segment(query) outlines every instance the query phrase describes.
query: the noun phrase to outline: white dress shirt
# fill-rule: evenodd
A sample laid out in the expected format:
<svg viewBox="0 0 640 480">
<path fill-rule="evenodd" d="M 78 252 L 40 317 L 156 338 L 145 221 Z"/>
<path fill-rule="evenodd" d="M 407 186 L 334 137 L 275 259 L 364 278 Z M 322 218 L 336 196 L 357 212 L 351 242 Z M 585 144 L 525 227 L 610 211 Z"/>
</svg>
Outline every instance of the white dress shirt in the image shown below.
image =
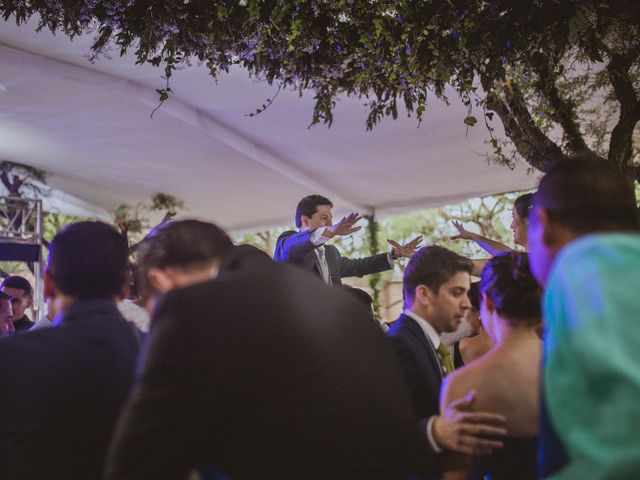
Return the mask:
<svg viewBox="0 0 640 480">
<path fill-rule="evenodd" d="M 330 238 L 322 235 L 326 228 L 317 228 L 311 233 L 310 242 L 318 247 L 314 251 L 314 253 L 318 259 L 318 263 L 320 266 L 320 272 L 324 282 L 330 285 L 332 284 L 328 265 L 325 255 L 325 250 L 324 245 Z M 387 255 L 388 263 L 392 269 L 394 266 L 394 261 L 390 252 Z"/>
</svg>

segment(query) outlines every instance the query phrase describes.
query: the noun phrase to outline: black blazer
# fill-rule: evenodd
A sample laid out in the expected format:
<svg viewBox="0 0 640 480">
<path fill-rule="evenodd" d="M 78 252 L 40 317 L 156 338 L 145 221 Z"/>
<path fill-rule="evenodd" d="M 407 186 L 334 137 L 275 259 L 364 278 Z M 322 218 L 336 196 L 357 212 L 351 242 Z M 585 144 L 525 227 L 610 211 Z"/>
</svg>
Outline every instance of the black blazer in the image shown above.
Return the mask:
<svg viewBox="0 0 640 480">
<path fill-rule="evenodd" d="M 0 479 L 7 480 L 80 479 L 100 479 L 108 444 L 118 415 L 133 382 L 136 359 L 139 347 L 133 325 L 126 321 L 119 312 L 114 301 L 106 300 L 85 300 L 77 302 L 66 310 L 60 326 L 31 331 L 0 340 L 0 364 L 12 368 L 4 368 L 1 375 L 0 442 Z"/>
<path fill-rule="evenodd" d="M 277 264 L 253 247 L 237 247 L 224 264 L 217 279 L 168 293 L 154 313 L 148 347 L 134 393 L 130 400 L 115 435 L 107 467 L 106 479 L 182 479 L 190 468 L 199 465 L 211 465 L 234 480 L 267 478 L 282 479 L 394 479 L 424 466 L 408 393 L 387 342 L 364 308 L 344 292 L 325 285 L 314 276 L 287 265 Z"/>
<path fill-rule="evenodd" d="M 332 245 L 325 244 L 325 257 L 328 265 L 332 285 L 337 286 L 342 285 L 341 278 L 357 276 L 361 277 L 365 275 L 381 272 L 392 268 L 385 253 L 363 258 L 353 259 L 342 257 L 336 247 Z M 273 258 L 278 262 L 289 262 L 320 275 L 320 270 L 317 257 L 313 251 L 318 247 L 311 242 L 310 237 L 315 230 L 308 230 L 303 232 L 289 231 L 282 233 L 277 241 Z"/>
<path fill-rule="evenodd" d="M 409 316 L 402 314 L 386 333 L 392 342 L 407 385 L 409 389 L 415 413 L 419 420 L 419 429 L 426 442 L 426 424 L 431 416 L 439 414 L 439 406 L 440 388 L 443 376 L 442 368 L 435 349 L 418 324 Z"/>
</svg>

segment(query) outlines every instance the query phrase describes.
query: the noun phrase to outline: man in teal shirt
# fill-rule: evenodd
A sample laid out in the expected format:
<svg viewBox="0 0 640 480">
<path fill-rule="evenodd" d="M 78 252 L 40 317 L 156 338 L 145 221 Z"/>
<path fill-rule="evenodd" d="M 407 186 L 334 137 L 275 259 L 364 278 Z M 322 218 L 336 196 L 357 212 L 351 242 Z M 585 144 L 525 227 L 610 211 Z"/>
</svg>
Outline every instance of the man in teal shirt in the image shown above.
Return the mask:
<svg viewBox="0 0 640 480">
<path fill-rule="evenodd" d="M 535 195 L 529 229 L 529 250 L 532 271 L 545 290 L 543 314 L 545 320 L 539 477 L 555 479 L 640 479 L 640 329 L 637 324 L 640 318 L 640 222 L 634 195 L 627 180 L 613 167 L 600 159 L 575 159 L 557 163 L 543 178 Z"/>
</svg>

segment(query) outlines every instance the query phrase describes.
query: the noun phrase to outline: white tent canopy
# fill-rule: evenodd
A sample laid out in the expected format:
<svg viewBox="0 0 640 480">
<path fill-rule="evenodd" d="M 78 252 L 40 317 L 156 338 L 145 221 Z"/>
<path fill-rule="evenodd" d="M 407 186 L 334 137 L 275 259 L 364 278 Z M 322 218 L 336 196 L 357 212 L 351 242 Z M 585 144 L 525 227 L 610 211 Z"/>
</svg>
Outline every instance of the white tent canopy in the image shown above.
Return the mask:
<svg viewBox="0 0 640 480">
<path fill-rule="evenodd" d="M 13 21 L 0 23 L 0 159 L 34 166 L 50 173 L 49 184 L 64 195 L 62 204 L 103 216 L 121 204 L 143 202 L 159 191 L 184 199 L 187 215 L 213 220 L 231 230 L 237 231 L 291 224 L 297 200 L 310 193 L 320 193 L 334 200 L 338 213 L 352 210 L 383 215 L 453 202 L 475 196 L 534 187 L 536 179 L 523 164 L 515 170 L 488 164 L 483 155 L 491 151 L 484 126 L 468 128 L 462 123 L 467 110 L 452 92 L 449 106 L 432 97 L 419 129 L 415 118 L 386 119 L 370 133 L 365 129 L 366 99 L 341 98 L 336 107 L 333 127 L 318 125 L 310 128 L 314 94 L 281 90 L 273 104 L 257 117 L 246 116 L 274 95 L 278 87 L 250 78 L 240 67 L 214 81 L 203 67 L 194 65 L 175 72 L 171 80 L 172 96 L 151 118 L 150 114 L 158 104 L 156 89 L 165 87 L 161 69 L 136 64 L 132 55 L 120 57 L 118 52 L 91 63 L 87 58 L 92 37 L 80 37 L 71 42 L 65 35 L 34 31 L 34 22 L 18 28 Z"/>
</svg>

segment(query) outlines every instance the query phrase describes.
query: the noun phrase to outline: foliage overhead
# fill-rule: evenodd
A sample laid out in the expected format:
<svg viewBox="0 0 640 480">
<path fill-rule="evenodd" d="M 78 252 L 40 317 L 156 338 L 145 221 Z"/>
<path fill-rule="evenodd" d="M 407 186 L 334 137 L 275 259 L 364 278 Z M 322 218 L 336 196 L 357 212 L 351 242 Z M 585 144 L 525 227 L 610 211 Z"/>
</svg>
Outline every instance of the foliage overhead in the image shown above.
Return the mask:
<svg viewBox="0 0 640 480">
<path fill-rule="evenodd" d="M 302 0 L 296 1 L 274 0 L 0 0 L 0 12 L 22 24 L 32 15 L 39 14 L 39 27 L 74 35 L 95 32 L 94 56 L 111 49 L 134 50 L 138 61 L 164 67 L 168 86 L 158 91 L 162 101 L 170 94 L 169 77 L 182 63 L 194 58 L 206 65 L 214 77 L 238 63 L 251 73 L 281 86 L 315 91 L 313 122 L 331 123 L 337 95 L 348 94 L 366 98 L 369 129 L 386 116 L 397 117 L 400 105 L 420 120 L 431 94 L 444 99 L 450 86 L 470 109 L 464 122 L 471 127 L 478 122 L 476 111 L 492 133 L 492 143 L 500 159 L 510 161 L 499 140 L 493 137 L 493 117 L 496 113 L 517 152 L 536 168 L 543 168 L 548 162 L 574 155 L 597 155 L 608 158 L 634 179 L 640 178 L 640 168 L 633 144 L 633 132 L 640 118 L 640 3 L 636 0 Z M 592 105 L 612 104 L 616 115 L 607 117 L 611 122 L 595 130 L 582 113 Z"/>
<path fill-rule="evenodd" d="M 2 161 L 0 164 L 0 181 L 2 185 L 6 190 L 6 195 L 10 197 L 24 197 L 33 198 L 50 195 L 50 191 L 46 187 L 46 179 L 47 173 L 42 170 L 23 164 L 7 161 Z"/>
</svg>

